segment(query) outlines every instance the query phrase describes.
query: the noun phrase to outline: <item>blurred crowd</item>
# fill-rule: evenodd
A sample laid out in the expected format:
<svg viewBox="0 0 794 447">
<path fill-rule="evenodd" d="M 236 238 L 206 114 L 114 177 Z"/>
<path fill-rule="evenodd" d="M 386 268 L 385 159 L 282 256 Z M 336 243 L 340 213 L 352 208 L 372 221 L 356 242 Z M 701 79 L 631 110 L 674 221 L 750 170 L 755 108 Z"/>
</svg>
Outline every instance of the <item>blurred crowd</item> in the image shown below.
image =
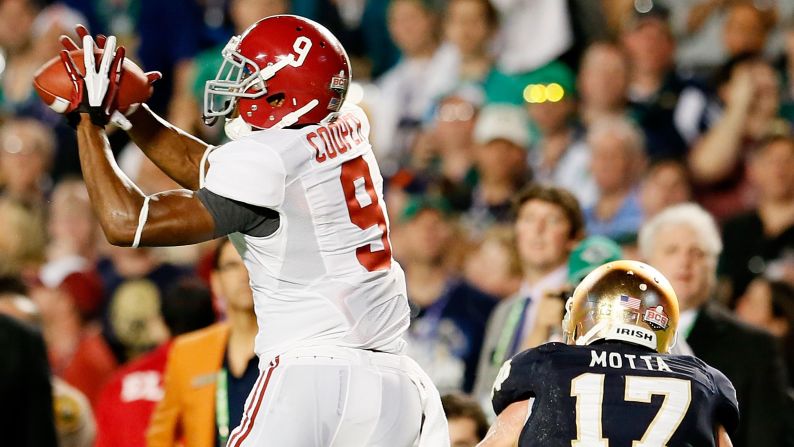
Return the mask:
<svg viewBox="0 0 794 447">
<path fill-rule="evenodd" d="M 564 299 L 591 267 L 618 258 L 642 259 L 660 269 L 676 287 L 683 313 L 678 350 L 694 353 L 727 374 L 737 389 L 743 419 L 734 445 L 792 445 L 794 413 L 794 327 L 794 2 L 783 0 L 341 0 L 1 0 L 0 5 L 0 315 L 0 356 L 12 357 L 19 345 L 19 372 L 0 370 L 0 396 L 0 426 L 15 427 L 22 445 L 91 446 L 214 446 L 243 410 L 230 403 L 225 424 L 215 405 L 221 370 L 225 393 L 248 395 L 256 324 L 245 269 L 224 241 L 180 248 L 136 249 L 109 246 L 99 231 L 80 172 L 74 130 L 37 98 L 30 81 L 37 68 L 59 52 L 58 36 L 83 23 L 93 32 L 116 35 L 143 69 L 164 72 L 149 105 L 163 117 L 212 143 L 224 142 L 221 126 L 205 127 L 200 116 L 205 81 L 214 77 L 221 63 L 220 50 L 230 37 L 268 14 L 295 13 L 321 22 L 340 38 L 350 55 L 354 80 L 346 99 L 363 107 L 372 121 L 371 140 L 384 177 L 393 251 L 406 273 L 413 320 L 408 334 L 409 352 L 431 376 L 442 393 L 455 446 L 473 446 L 488 428 L 490 387 L 502 362 L 521 350 L 559 338 Z M 109 135 L 121 169 L 148 194 L 177 187 L 118 130 Z M 22 377 L 38 403 L 55 412 L 17 409 Z"/>
</svg>

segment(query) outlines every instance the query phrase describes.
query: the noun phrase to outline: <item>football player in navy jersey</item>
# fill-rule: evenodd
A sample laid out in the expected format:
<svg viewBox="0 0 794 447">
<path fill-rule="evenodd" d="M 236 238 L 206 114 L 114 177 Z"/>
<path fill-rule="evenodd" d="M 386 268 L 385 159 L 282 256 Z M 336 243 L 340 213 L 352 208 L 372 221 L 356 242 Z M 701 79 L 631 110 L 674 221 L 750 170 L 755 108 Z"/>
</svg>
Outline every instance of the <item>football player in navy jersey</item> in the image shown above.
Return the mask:
<svg viewBox="0 0 794 447">
<path fill-rule="evenodd" d="M 666 354 L 675 341 L 679 314 L 677 298 L 669 282 L 655 269 L 640 262 L 623 260 L 605 264 L 588 275 L 576 289 L 567 303 L 563 329 L 567 344 L 549 343 L 520 353 L 505 363 L 494 385 L 492 403 L 498 417 L 480 447 L 506 446 L 590 447 L 732 446 L 729 436 L 738 423 L 739 414 L 733 386 L 722 373 L 694 357 Z"/>
</svg>

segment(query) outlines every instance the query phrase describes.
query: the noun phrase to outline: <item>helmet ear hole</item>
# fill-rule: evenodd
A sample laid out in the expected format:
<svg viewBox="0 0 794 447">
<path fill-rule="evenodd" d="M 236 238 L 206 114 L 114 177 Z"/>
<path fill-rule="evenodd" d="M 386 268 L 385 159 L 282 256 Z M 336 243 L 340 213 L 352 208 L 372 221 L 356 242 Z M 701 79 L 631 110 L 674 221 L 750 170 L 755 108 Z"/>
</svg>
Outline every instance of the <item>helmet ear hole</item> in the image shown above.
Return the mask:
<svg viewBox="0 0 794 447">
<path fill-rule="evenodd" d="M 277 93 L 267 97 L 266 99 L 269 105 L 273 107 L 281 107 L 285 102 L 285 94 L 283 93 Z"/>
</svg>

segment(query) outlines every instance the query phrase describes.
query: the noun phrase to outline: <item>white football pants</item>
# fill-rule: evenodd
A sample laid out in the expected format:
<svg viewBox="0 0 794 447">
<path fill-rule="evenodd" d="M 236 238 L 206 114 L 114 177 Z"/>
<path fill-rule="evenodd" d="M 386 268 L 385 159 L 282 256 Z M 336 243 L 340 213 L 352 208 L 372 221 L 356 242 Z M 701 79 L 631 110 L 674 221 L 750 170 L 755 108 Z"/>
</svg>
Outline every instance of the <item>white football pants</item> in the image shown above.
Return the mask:
<svg viewBox="0 0 794 447">
<path fill-rule="evenodd" d="M 276 357 L 264 368 L 260 367 L 260 375 L 246 402 L 242 420 L 229 437 L 227 447 L 380 447 L 411 447 L 417 445 L 449 445 L 447 429 L 437 392 L 425 375 L 412 360 L 405 356 L 357 349 L 334 347 L 298 348 Z M 423 406 L 426 413 L 428 406 L 435 407 L 436 417 L 429 416 L 436 423 L 423 425 Z M 422 429 L 422 442 L 418 441 Z"/>
</svg>

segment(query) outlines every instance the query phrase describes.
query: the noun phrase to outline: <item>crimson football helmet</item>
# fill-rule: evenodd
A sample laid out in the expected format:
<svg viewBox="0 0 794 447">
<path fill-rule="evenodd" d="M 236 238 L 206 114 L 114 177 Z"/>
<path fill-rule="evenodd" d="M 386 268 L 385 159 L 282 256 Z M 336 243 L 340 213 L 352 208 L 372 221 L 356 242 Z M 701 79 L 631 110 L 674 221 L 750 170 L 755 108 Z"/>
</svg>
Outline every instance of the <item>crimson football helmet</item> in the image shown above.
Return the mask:
<svg viewBox="0 0 794 447">
<path fill-rule="evenodd" d="M 261 129 L 281 128 L 297 124 L 316 124 L 338 111 L 345 97 L 351 76 L 349 59 L 342 45 L 332 33 L 320 24 L 302 17 L 290 15 L 277 15 L 262 19 L 250 27 L 242 35 L 231 38 L 222 52 L 224 61 L 215 79 L 206 82 L 203 115 L 206 124 L 214 124 L 219 117 L 230 119 L 238 117 L 248 126 Z"/>
</svg>

